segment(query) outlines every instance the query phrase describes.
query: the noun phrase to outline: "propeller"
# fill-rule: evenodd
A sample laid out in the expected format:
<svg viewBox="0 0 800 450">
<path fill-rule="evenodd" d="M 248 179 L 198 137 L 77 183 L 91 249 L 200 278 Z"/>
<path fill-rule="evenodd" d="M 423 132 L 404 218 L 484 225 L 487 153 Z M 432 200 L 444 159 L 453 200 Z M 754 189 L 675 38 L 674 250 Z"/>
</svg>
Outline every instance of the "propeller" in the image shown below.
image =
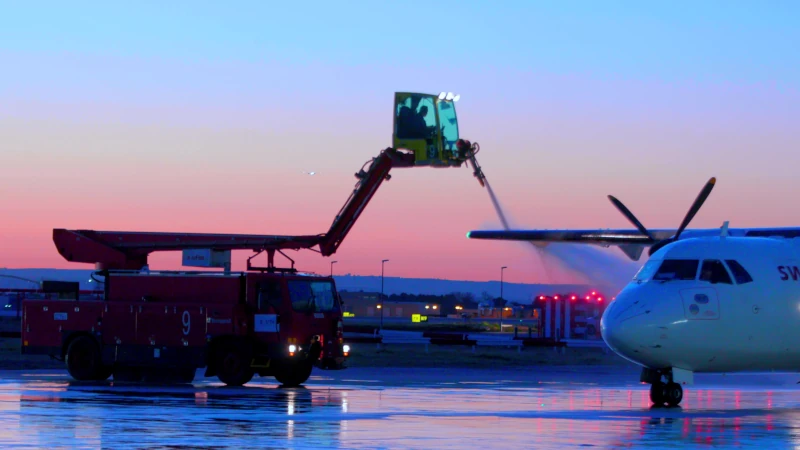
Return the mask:
<svg viewBox="0 0 800 450">
<path fill-rule="evenodd" d="M 716 182 L 716 178 L 712 177 L 705 185 L 697 197 L 685 216 L 674 236 L 666 239 L 657 240 L 623 203 L 613 196 L 609 195 L 608 198 L 614 205 L 640 232 L 648 237 L 653 244 L 647 253 L 651 255 L 664 246 L 672 242 L 677 241 L 682 233 L 686 228 L 702 206 L 710 194 Z"/>
</svg>

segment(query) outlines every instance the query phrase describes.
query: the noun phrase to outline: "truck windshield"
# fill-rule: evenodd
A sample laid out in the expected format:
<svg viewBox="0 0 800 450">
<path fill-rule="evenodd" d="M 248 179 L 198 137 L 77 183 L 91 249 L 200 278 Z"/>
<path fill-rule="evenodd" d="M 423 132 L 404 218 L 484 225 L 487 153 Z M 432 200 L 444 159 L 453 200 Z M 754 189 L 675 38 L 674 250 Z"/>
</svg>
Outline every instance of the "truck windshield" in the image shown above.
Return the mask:
<svg viewBox="0 0 800 450">
<path fill-rule="evenodd" d="M 290 280 L 288 284 L 292 306 L 295 311 L 302 312 L 328 312 L 338 310 L 338 303 L 335 297 L 332 283 L 325 281 Z"/>
</svg>

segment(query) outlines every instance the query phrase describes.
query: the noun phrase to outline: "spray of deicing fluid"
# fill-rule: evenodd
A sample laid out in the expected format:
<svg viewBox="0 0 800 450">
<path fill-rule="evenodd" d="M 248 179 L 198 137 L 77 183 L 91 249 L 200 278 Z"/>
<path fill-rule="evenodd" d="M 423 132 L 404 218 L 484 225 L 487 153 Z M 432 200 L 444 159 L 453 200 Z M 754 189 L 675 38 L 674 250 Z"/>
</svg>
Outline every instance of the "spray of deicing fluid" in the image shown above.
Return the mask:
<svg viewBox="0 0 800 450">
<path fill-rule="evenodd" d="M 551 270 L 553 265 L 584 278 L 584 282 L 595 283 L 613 290 L 621 289 L 631 278 L 638 267 L 637 263 L 627 261 L 598 248 L 580 245 L 580 246 L 563 243 L 550 243 L 545 247 L 541 247 L 531 242 L 527 242 L 540 258 L 548 283 L 555 283 Z M 510 226 L 502 207 L 495 193 L 486 179 L 485 181 L 486 187 L 495 210 L 505 230 L 510 230 Z"/>
<path fill-rule="evenodd" d="M 505 230 L 507 231 L 510 229 L 504 213 L 494 192 L 489 184 L 488 180 L 484 179 L 485 184 L 491 200 L 493 204 L 497 214 L 502 223 Z"/>
</svg>

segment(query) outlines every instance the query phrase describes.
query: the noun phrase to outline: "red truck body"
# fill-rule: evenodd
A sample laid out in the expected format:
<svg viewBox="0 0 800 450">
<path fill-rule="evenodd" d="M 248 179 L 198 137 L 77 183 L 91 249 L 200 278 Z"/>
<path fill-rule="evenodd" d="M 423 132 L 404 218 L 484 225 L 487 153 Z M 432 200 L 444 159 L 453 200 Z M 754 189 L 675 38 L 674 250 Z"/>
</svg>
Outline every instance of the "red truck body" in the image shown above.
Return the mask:
<svg viewBox="0 0 800 450">
<path fill-rule="evenodd" d="M 297 385 L 307 380 L 313 366 L 329 369 L 342 369 L 346 354 L 342 339 L 342 314 L 340 301 L 332 278 L 289 273 L 151 272 L 109 271 L 105 277 L 105 295 L 103 299 L 83 300 L 27 300 L 23 302 L 22 351 L 27 354 L 47 354 L 57 358 L 64 358 L 73 377 L 94 380 L 105 379 L 112 374 L 118 379 L 162 378 L 170 375 L 189 382 L 198 367 L 207 367 L 206 376 L 218 375 L 225 384 L 239 385 L 247 382 L 256 373 L 263 376 L 274 376 L 285 385 Z"/>
</svg>

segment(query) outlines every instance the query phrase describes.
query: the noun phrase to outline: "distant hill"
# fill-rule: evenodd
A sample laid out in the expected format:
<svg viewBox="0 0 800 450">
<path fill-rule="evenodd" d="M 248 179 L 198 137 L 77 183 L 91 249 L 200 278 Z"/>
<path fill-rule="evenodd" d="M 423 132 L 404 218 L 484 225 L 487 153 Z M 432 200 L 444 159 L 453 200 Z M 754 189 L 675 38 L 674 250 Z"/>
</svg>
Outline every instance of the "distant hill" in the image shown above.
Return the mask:
<svg viewBox="0 0 800 450">
<path fill-rule="evenodd" d="M 485 282 L 436 279 L 384 277 L 384 291 L 387 295 L 404 293 L 413 294 L 443 295 L 455 292 L 468 292 L 480 299 L 484 292 L 493 297 L 500 297 L 500 281 Z M 39 282 L 43 279 L 81 282 L 81 289 L 97 289 L 96 284 L 90 281 L 91 270 L 61 269 L 0 269 L 0 288 L 11 288 L 16 289 L 35 288 L 34 284 L 23 279 Z M 547 295 L 573 293 L 581 294 L 592 289 L 589 285 L 557 285 L 510 283 L 503 282 L 503 297 L 512 302 L 527 303 L 536 295 Z M 381 286 L 381 276 L 342 275 L 334 277 L 339 290 L 353 291 L 380 292 Z M 605 293 L 605 295 L 612 295 L 616 293 Z"/>
</svg>

